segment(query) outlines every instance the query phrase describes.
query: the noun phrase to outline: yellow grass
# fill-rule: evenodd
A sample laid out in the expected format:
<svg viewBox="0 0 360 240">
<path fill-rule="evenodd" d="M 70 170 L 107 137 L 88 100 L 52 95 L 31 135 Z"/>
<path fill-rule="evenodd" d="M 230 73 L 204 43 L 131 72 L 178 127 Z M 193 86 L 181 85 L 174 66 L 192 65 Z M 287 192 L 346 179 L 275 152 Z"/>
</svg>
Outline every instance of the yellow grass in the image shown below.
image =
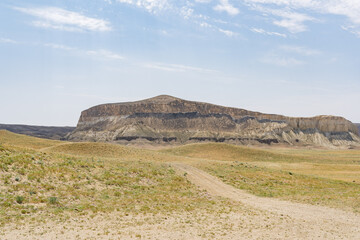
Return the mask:
<svg viewBox="0 0 360 240">
<path fill-rule="evenodd" d="M 43 139 L 24 135 L 20 134 L 16 134 L 5 130 L 0 130 L 0 144 L 7 146 L 12 146 L 24 148 L 36 149 L 40 149 L 58 145 L 63 143 L 64 142 L 53 140 Z"/>
<path fill-rule="evenodd" d="M 19 151 L 21 157 L 21 148 L 32 149 L 24 151 L 26 156 L 48 154 L 54 162 L 65 162 L 70 159 L 86 166 L 96 164 L 95 170 L 100 172 L 104 168 L 109 169 L 125 162 L 134 163 L 133 168 L 140 168 L 147 167 L 155 169 L 162 164 L 169 162 L 184 162 L 198 167 L 220 178 L 231 185 L 261 196 L 277 197 L 289 200 L 349 209 L 360 211 L 360 150 L 333 150 L 278 148 L 252 148 L 218 143 L 200 144 L 193 144 L 160 150 L 149 150 L 104 143 L 74 143 L 40 139 L 12 133 L 5 131 L 0 131 L 0 144 L 13 151 Z M 24 172 L 32 164 L 23 166 Z M 151 165 L 143 165 L 139 163 L 147 163 Z M 71 165 L 68 171 L 72 172 Z"/>
</svg>

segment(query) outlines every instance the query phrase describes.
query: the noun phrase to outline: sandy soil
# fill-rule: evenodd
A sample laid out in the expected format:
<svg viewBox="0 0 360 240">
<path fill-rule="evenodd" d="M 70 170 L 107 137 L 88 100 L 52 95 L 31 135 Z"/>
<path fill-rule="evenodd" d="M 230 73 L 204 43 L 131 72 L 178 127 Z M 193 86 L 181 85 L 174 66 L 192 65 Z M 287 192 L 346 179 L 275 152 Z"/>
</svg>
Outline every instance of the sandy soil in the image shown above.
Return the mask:
<svg viewBox="0 0 360 240">
<path fill-rule="evenodd" d="M 31 223 L 27 222 L 22 224 L 10 224 L 0 229 L 0 239 L 17 239 L 136 239 L 262 239 L 360 239 L 360 216 L 355 214 L 325 207 L 294 203 L 273 199 L 256 197 L 226 184 L 214 177 L 194 167 L 181 163 L 172 163 L 181 175 L 186 172 L 187 179 L 208 193 L 215 200 L 221 198 L 227 198 L 232 200 L 236 206 L 232 211 L 224 210 L 217 213 L 206 211 L 185 212 L 174 214 L 167 214 L 127 216 L 120 212 L 102 213 L 92 218 L 88 216 L 70 216 L 69 220 L 63 221 L 47 220 L 42 223 L 36 221 Z"/>
<path fill-rule="evenodd" d="M 268 198 L 263 198 L 252 195 L 224 183 L 215 177 L 203 171 L 188 165 L 180 163 L 175 163 L 172 165 L 179 170 L 187 173 L 187 177 L 189 181 L 213 195 L 228 198 L 235 201 L 239 201 L 247 206 L 273 213 L 282 216 L 286 216 L 290 218 L 292 223 L 288 227 L 290 228 L 296 226 L 306 233 L 307 236 L 311 238 L 323 237 L 324 239 L 328 238 L 341 239 L 360 239 L 360 215 L 336 209 L 329 208 L 321 206 L 316 206 L 291 202 Z M 301 238 L 306 235 L 299 234 L 297 237 Z"/>
</svg>

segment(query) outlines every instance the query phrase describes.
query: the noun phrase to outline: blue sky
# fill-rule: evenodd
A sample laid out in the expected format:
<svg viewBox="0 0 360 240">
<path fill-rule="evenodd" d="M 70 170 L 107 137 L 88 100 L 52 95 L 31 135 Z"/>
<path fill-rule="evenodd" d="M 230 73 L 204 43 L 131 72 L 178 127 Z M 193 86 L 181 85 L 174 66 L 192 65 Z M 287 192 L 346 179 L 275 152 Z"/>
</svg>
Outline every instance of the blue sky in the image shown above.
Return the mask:
<svg viewBox="0 0 360 240">
<path fill-rule="evenodd" d="M 163 0 L 60 0 L 54 1 L 46 0 L 3 0 L 0 4 L 0 69 L 1 73 L 0 122 L 59 126 L 76 125 L 81 111 L 97 104 L 138 100 L 162 94 L 167 94 L 186 99 L 213 103 L 256 111 L 294 116 L 341 115 L 354 122 L 360 122 L 360 4 L 358 0 L 196 0 L 183 1 Z"/>
</svg>

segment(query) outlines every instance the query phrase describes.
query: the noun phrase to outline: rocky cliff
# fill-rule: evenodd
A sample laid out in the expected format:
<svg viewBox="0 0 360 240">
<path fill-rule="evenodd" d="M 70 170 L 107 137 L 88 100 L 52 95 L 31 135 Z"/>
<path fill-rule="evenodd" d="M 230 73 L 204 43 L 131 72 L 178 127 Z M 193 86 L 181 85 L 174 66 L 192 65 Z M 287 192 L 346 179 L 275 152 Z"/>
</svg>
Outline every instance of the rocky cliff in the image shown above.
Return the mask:
<svg viewBox="0 0 360 240">
<path fill-rule="evenodd" d="M 283 143 L 295 145 L 345 146 L 358 145 L 360 141 L 358 129 L 353 123 L 341 117 L 329 116 L 320 116 L 309 118 L 295 118 L 278 115 L 255 112 L 242 109 L 225 107 L 211 104 L 184 100 L 169 96 L 163 95 L 149 99 L 133 102 L 98 105 L 82 112 L 77 127 L 68 137 L 71 141 L 108 141 L 121 143 L 136 142 L 171 143 L 183 143 L 208 141 L 241 144 L 254 144 L 258 143 L 269 144 L 276 144 Z"/>
</svg>

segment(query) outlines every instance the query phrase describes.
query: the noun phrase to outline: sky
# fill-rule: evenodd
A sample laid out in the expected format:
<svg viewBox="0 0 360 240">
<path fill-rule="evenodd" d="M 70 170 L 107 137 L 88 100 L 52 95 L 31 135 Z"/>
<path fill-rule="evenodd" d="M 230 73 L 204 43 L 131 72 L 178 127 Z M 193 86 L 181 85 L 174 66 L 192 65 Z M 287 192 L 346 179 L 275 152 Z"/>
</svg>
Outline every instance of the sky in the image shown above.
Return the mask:
<svg viewBox="0 0 360 240">
<path fill-rule="evenodd" d="M 139 100 L 165 94 L 189 100 L 199 101 L 256 111 L 297 117 L 301 116 L 332 115 L 342 116 L 354 122 L 360 122 L 360 0 L 150 0 L 1 0 L 0 8 L 0 123 L 54 126 L 76 126 L 81 111 L 98 104 Z"/>
</svg>

